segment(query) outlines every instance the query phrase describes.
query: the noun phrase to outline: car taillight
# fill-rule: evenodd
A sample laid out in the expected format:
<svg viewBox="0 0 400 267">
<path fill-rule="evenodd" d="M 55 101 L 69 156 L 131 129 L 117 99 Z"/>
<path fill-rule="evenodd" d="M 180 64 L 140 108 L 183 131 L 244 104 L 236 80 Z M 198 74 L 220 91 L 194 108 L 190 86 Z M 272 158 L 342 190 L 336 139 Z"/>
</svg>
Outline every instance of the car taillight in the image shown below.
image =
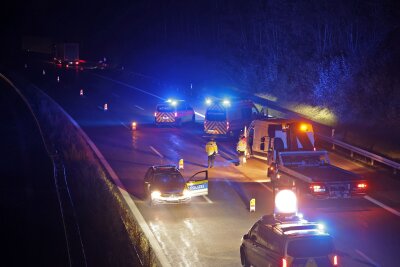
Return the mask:
<svg viewBox="0 0 400 267">
<path fill-rule="evenodd" d="M 287 267 L 287 260 L 284 258 L 282 258 L 281 263 L 281 267 Z"/>
<path fill-rule="evenodd" d="M 154 114 L 155 118 L 157 116 L 157 112 L 155 112 Z"/>
<path fill-rule="evenodd" d="M 358 189 L 366 189 L 367 188 L 367 184 L 365 183 L 358 183 L 357 186 Z"/>
<path fill-rule="evenodd" d="M 338 266 L 338 257 L 339 256 L 335 255 L 333 257 L 333 266 Z"/>
<path fill-rule="evenodd" d="M 177 111 L 176 113 L 175 111 L 174 116 L 177 117 L 178 115 Z"/>
<path fill-rule="evenodd" d="M 76 63 L 75 61 L 75 65 L 79 65 L 79 64 L 78 60 Z"/>
<path fill-rule="evenodd" d="M 227 120 L 226 124 L 226 128 L 229 129 L 229 122 Z"/>
<path fill-rule="evenodd" d="M 320 184 L 311 184 L 310 186 L 310 190 L 315 193 L 324 193 L 326 190 L 324 185 Z"/>
</svg>

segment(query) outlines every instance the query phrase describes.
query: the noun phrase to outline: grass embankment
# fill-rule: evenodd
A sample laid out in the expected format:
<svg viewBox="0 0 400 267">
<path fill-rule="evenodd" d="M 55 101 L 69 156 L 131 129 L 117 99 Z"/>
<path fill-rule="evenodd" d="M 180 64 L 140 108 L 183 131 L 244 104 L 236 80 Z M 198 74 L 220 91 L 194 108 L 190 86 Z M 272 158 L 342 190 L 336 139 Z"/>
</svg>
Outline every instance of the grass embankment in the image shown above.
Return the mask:
<svg viewBox="0 0 400 267">
<path fill-rule="evenodd" d="M 45 136 L 46 142 L 50 148 L 57 149 L 62 156 L 66 169 L 69 186 L 75 206 L 87 259 L 88 266 L 136 266 L 140 264 L 137 255 L 144 266 L 157 266 L 157 260 L 145 236 L 119 191 L 109 177 L 99 160 L 81 135 L 56 103 L 39 89 L 25 82 L 17 85 L 27 99 L 38 119 Z"/>
</svg>

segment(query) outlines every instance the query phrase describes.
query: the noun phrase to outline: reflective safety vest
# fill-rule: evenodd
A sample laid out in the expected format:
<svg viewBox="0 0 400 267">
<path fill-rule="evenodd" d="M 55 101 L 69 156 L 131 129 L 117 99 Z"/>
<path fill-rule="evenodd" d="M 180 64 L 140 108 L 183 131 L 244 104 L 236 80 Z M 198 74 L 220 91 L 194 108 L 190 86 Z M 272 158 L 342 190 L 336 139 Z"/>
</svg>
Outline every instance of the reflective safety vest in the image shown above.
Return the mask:
<svg viewBox="0 0 400 267">
<path fill-rule="evenodd" d="M 218 148 L 216 142 L 212 141 L 209 141 L 206 145 L 205 150 L 208 156 L 210 156 L 215 153 L 218 153 Z"/>
<path fill-rule="evenodd" d="M 241 139 L 237 144 L 236 150 L 240 152 L 245 152 L 247 147 L 247 142 L 243 139 Z"/>
</svg>

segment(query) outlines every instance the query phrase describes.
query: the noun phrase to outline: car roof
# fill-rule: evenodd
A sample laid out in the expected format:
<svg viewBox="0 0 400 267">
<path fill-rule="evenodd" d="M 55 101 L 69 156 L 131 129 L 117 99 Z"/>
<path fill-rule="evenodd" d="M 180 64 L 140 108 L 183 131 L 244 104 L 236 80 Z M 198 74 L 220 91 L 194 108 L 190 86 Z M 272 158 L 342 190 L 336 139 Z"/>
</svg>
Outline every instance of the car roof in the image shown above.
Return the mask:
<svg viewBox="0 0 400 267">
<path fill-rule="evenodd" d="M 151 168 L 156 172 L 160 173 L 162 172 L 166 173 L 175 172 L 180 173 L 176 165 L 153 165 Z"/>
<path fill-rule="evenodd" d="M 272 230 L 276 233 L 282 236 L 289 237 L 293 237 L 316 236 L 330 236 L 329 234 L 320 229 L 320 224 L 313 222 L 309 222 L 300 218 L 297 215 L 285 217 L 276 217 L 272 215 L 267 215 L 260 218 L 259 222 Z"/>
</svg>

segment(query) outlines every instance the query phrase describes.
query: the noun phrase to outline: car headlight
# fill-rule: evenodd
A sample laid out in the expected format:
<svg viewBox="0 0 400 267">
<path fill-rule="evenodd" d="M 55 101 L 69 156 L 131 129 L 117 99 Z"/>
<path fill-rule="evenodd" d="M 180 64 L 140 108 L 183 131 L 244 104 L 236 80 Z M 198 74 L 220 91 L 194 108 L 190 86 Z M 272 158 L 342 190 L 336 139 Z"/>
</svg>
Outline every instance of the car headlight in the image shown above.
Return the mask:
<svg viewBox="0 0 400 267">
<path fill-rule="evenodd" d="M 159 198 L 161 196 L 161 192 L 157 191 L 153 191 L 151 194 L 151 197 L 154 198 Z"/>
<path fill-rule="evenodd" d="M 189 197 L 190 195 L 190 191 L 186 189 L 184 189 L 183 192 L 183 196 L 185 197 Z"/>
</svg>

